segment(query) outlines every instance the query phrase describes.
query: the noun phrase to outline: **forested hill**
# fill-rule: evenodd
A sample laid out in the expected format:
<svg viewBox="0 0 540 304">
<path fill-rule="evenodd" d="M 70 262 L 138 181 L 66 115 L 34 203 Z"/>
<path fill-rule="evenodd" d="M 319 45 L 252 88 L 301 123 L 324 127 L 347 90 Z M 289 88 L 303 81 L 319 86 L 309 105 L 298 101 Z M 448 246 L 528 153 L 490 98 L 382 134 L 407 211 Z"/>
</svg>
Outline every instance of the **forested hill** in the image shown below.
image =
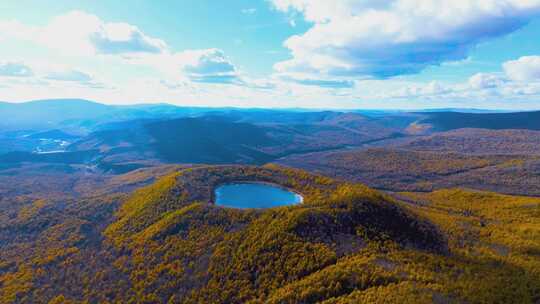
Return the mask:
<svg viewBox="0 0 540 304">
<path fill-rule="evenodd" d="M 103 161 L 112 161 L 116 162 L 138 160 L 148 160 L 155 157 L 161 161 L 183 163 L 212 163 L 216 164 L 229 163 L 263 163 L 272 158 L 265 153 L 257 150 L 257 148 L 274 144 L 272 139 L 268 137 L 263 128 L 250 124 L 198 118 L 179 118 L 181 119 L 165 120 L 135 124 L 131 127 L 125 126 L 120 129 L 114 129 L 95 132 L 75 143 L 69 148 L 73 151 L 84 151 L 98 149 L 102 151 Z"/>
<path fill-rule="evenodd" d="M 517 129 L 540 130 L 540 111 L 536 111 L 534 112 L 498 113 L 469 113 L 447 112 L 435 112 L 427 114 L 427 118 L 423 119 L 420 123 L 427 124 L 431 124 L 436 131 L 445 131 L 462 128 L 478 128 L 499 130 L 504 129 Z"/>
<path fill-rule="evenodd" d="M 181 168 L 136 191 L 126 199 L 119 194 L 97 195 L 72 201 L 42 199 L 27 203 L 15 200 L 3 202 L 0 231 L 0 303 L 295 303 L 351 304 L 356 303 L 535 303 L 539 300 L 540 269 L 538 228 L 540 224 L 540 199 L 464 190 L 442 190 L 431 193 L 401 193 L 390 196 L 361 185 L 343 182 L 293 169 L 268 165 L 263 167 L 229 166 Z M 218 184 L 241 180 L 277 183 L 304 195 L 304 203 L 295 206 L 257 210 L 243 210 L 220 207 L 212 204 L 212 191 Z"/>
</svg>

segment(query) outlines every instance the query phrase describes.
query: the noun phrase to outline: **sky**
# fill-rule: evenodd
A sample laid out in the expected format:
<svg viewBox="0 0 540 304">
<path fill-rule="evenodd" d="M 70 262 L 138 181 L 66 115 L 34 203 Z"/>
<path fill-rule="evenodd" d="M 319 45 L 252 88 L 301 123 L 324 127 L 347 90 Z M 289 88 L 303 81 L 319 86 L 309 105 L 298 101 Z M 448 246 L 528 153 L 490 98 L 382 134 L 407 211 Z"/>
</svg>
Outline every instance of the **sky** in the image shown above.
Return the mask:
<svg viewBox="0 0 540 304">
<path fill-rule="evenodd" d="M 217 106 L 284 108 L 373 109 L 475 108 L 529 110 L 540 109 L 540 0 L 231 0 L 225 1 L 203 0 L 162 0 L 105 1 L 59 0 L 53 1 L 20 0 L 0 2 L 0 101 L 21 102 L 38 99 L 83 98 L 109 104 L 166 103 L 184 106 Z"/>
</svg>

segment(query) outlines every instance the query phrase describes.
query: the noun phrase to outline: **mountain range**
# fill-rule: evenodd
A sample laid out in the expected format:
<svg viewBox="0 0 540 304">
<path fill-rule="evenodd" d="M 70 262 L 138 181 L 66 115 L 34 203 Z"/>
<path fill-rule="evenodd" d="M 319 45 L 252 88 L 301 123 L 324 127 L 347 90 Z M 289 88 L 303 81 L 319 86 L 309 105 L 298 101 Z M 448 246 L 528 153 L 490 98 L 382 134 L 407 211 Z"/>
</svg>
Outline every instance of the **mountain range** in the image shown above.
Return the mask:
<svg viewBox="0 0 540 304">
<path fill-rule="evenodd" d="M 540 199 L 540 136 L 538 112 L 498 113 L 479 111 L 355 111 L 210 108 L 189 108 L 164 105 L 108 106 L 82 100 L 60 100 L 0 105 L 0 303 L 363 303 L 536 303 L 540 298 Z M 217 205 L 215 190 L 221 185 L 240 182 L 273 185 L 302 196 L 301 204 L 265 209 L 236 209 Z"/>
</svg>

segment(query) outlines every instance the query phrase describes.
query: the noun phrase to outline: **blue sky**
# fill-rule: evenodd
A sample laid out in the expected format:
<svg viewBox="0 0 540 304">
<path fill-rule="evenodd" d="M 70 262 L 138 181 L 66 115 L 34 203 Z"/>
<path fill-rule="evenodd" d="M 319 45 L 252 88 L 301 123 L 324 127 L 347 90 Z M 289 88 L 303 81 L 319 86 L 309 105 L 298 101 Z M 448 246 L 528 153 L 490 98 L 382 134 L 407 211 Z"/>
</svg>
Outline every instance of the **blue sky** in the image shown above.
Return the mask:
<svg viewBox="0 0 540 304">
<path fill-rule="evenodd" d="M 262 74 L 271 73 L 273 62 L 287 59 L 287 50 L 282 47 L 282 42 L 292 35 L 306 29 L 296 29 L 288 25 L 288 18 L 281 13 L 271 9 L 266 1 L 217 1 L 209 0 L 187 1 L 161 1 L 157 6 L 155 1 L 131 1 L 132 5 L 127 10 L 124 3 L 120 1 L 68 1 L 64 0 L 45 5 L 40 1 L 22 1 L 26 4 L 3 4 L 9 9 L 2 9 L 1 17 L 7 19 L 11 16 L 22 16 L 19 20 L 30 23 L 45 25 L 50 18 L 70 11 L 79 10 L 94 14 L 105 20 L 113 22 L 124 22 L 138 26 L 147 34 L 164 40 L 173 48 L 178 50 L 219 48 L 225 51 L 232 60 L 240 62 L 250 72 Z M 26 7 L 40 8 L 31 10 L 34 14 L 28 14 Z"/>
<path fill-rule="evenodd" d="M 511 109 L 540 109 L 540 1 L 534 0 L 376 0 L 341 0 L 159 1 L 141 0 L 131 1 L 128 7 L 122 1 L 53 1 L 21 0 L 0 2 L 0 100 L 16 102 L 48 98 L 86 98 L 106 103 L 119 104 L 165 102 L 180 105 L 258 107 L 355 108 L 397 108 L 404 109 L 450 107 L 465 107 Z"/>
</svg>

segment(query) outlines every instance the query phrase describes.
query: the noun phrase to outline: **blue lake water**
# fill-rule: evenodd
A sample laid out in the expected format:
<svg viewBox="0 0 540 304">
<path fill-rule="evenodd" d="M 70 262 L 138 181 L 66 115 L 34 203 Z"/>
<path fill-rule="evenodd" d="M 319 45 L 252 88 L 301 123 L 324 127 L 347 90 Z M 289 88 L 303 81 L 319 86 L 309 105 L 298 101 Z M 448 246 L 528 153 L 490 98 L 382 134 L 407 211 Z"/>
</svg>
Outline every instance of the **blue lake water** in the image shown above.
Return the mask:
<svg viewBox="0 0 540 304">
<path fill-rule="evenodd" d="M 298 194 L 276 186 L 260 183 L 237 183 L 233 184 L 226 184 L 219 187 L 215 190 L 215 196 L 216 204 L 222 206 L 245 209 L 248 208 L 269 208 L 297 204 L 302 202 L 302 196 Z"/>
</svg>

